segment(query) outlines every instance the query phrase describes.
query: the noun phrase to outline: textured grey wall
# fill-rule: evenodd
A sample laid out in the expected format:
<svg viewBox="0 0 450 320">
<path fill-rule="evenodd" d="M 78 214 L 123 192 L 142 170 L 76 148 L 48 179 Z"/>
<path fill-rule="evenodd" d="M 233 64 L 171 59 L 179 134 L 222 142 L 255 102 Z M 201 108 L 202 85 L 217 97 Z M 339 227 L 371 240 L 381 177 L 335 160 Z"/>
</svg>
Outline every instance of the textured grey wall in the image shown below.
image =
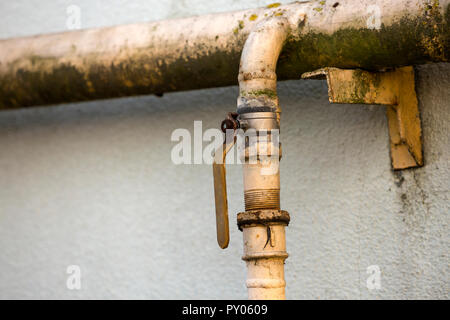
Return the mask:
<svg viewBox="0 0 450 320">
<path fill-rule="evenodd" d="M 208 165 L 173 165 L 170 160 L 172 130 L 185 127 L 192 131 L 194 120 L 203 120 L 203 129 L 216 127 L 227 111 L 234 110 L 238 88 L 225 88 L 168 94 L 161 98 L 149 97 L 129 98 L 0 113 L 0 298 L 246 298 L 245 265 L 241 260 L 242 236 L 232 222 L 230 247 L 223 252 L 216 244 L 211 169 Z M 395 173 L 391 171 L 386 118 L 383 106 L 333 105 L 328 104 L 326 84 L 321 81 L 292 81 L 279 83 L 280 102 L 283 109 L 282 123 L 283 159 L 281 163 L 282 207 L 290 212 L 292 219 L 287 235 L 289 257 L 286 262 L 287 294 L 289 298 L 449 298 L 449 177 L 450 64 L 438 64 L 417 67 L 417 88 L 422 118 L 426 164 L 423 168 Z M 0 36 L 5 37 L 64 29 L 65 7 L 74 2 L 82 7 L 82 25 L 92 26 L 154 19 L 256 6 L 267 2 L 235 2 L 232 8 L 223 1 L 200 1 L 195 5 L 174 1 L 155 7 L 157 1 L 76 1 L 57 1 L 32 7 L 28 0 L 0 4 L 0 10 L 9 17 L 0 23 Z M 241 167 L 232 165 L 228 167 L 230 214 L 243 210 Z M 66 288 L 66 266 L 80 265 L 82 272 L 82 289 L 71 291 Z M 381 290 L 369 291 L 366 286 L 366 267 L 377 264 L 381 270 Z M 21 23 L 21 15 L 27 15 L 31 22 Z M 59 7 L 63 12 L 63 18 L 58 17 Z"/>
</svg>

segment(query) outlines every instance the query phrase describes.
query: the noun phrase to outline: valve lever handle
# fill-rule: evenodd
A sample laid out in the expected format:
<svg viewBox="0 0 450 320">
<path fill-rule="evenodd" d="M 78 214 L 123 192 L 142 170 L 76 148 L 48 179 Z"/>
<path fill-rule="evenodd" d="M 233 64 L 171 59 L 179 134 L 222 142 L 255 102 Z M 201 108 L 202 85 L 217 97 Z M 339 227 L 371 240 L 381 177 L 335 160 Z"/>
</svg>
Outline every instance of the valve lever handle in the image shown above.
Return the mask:
<svg viewBox="0 0 450 320">
<path fill-rule="evenodd" d="M 227 199 L 226 176 L 225 160 L 227 154 L 236 142 L 236 130 L 231 131 L 229 130 L 225 130 L 225 139 L 223 143 L 215 152 L 213 166 L 214 191 L 215 199 L 216 221 L 217 241 L 220 247 L 225 250 L 229 243 L 229 229 L 228 208 Z"/>
</svg>

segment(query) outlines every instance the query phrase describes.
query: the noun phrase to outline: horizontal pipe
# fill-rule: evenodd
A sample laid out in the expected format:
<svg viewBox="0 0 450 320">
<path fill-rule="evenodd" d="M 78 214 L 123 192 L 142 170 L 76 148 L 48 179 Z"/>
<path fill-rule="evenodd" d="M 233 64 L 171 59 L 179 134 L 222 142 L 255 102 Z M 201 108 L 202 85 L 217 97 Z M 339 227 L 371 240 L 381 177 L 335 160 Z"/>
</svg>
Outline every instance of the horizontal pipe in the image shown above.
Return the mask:
<svg viewBox="0 0 450 320">
<path fill-rule="evenodd" d="M 281 16 L 293 11 L 299 11 L 306 17 L 287 38 L 278 62 L 277 75 L 279 80 L 298 79 L 302 73 L 323 67 L 356 68 L 374 70 L 433 62 L 450 61 L 450 0 L 367 0 L 362 1 L 344 0 L 299 2 L 286 5 L 270 5 L 265 8 L 179 19 L 102 28 L 3 40 L 0 41 L 0 109 L 34 106 L 147 94 L 161 95 L 166 92 L 235 85 L 237 81 L 241 51 L 248 34 L 262 20 L 269 16 Z"/>
</svg>

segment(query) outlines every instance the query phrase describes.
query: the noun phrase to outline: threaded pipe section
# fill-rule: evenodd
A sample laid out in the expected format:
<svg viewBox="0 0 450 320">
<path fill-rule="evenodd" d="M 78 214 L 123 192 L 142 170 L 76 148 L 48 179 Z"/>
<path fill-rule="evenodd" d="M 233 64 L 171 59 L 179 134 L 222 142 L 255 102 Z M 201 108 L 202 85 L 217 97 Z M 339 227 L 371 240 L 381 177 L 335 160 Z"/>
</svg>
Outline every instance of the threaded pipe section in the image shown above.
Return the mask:
<svg viewBox="0 0 450 320">
<path fill-rule="evenodd" d="M 251 190 L 245 191 L 244 195 L 245 205 L 245 211 L 253 210 L 270 209 L 275 209 L 280 210 L 280 189 L 258 189 L 256 190 Z"/>
</svg>

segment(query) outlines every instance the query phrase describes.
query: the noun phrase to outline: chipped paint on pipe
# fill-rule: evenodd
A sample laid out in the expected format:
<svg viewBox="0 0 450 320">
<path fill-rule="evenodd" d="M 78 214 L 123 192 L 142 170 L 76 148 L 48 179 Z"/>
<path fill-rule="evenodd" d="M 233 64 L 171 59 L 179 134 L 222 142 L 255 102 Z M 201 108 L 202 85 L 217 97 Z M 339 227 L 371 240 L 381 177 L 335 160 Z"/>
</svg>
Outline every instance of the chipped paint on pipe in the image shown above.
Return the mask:
<svg viewBox="0 0 450 320">
<path fill-rule="evenodd" d="M 245 40 L 252 29 L 268 15 L 300 10 L 304 11 L 306 18 L 286 40 L 278 62 L 277 72 L 279 80 L 298 79 L 302 73 L 323 67 L 356 68 L 375 70 L 392 67 L 450 60 L 450 0 L 377 0 L 373 1 L 329 0 L 325 1 L 314 1 L 196 17 L 102 28 L 3 40 L 0 41 L 0 109 L 52 104 L 146 94 L 160 94 L 167 92 L 224 86 L 236 84 L 240 56 Z M 367 24 L 373 13 L 367 10 L 370 5 L 377 5 L 381 12 L 379 29 Z"/>
</svg>

